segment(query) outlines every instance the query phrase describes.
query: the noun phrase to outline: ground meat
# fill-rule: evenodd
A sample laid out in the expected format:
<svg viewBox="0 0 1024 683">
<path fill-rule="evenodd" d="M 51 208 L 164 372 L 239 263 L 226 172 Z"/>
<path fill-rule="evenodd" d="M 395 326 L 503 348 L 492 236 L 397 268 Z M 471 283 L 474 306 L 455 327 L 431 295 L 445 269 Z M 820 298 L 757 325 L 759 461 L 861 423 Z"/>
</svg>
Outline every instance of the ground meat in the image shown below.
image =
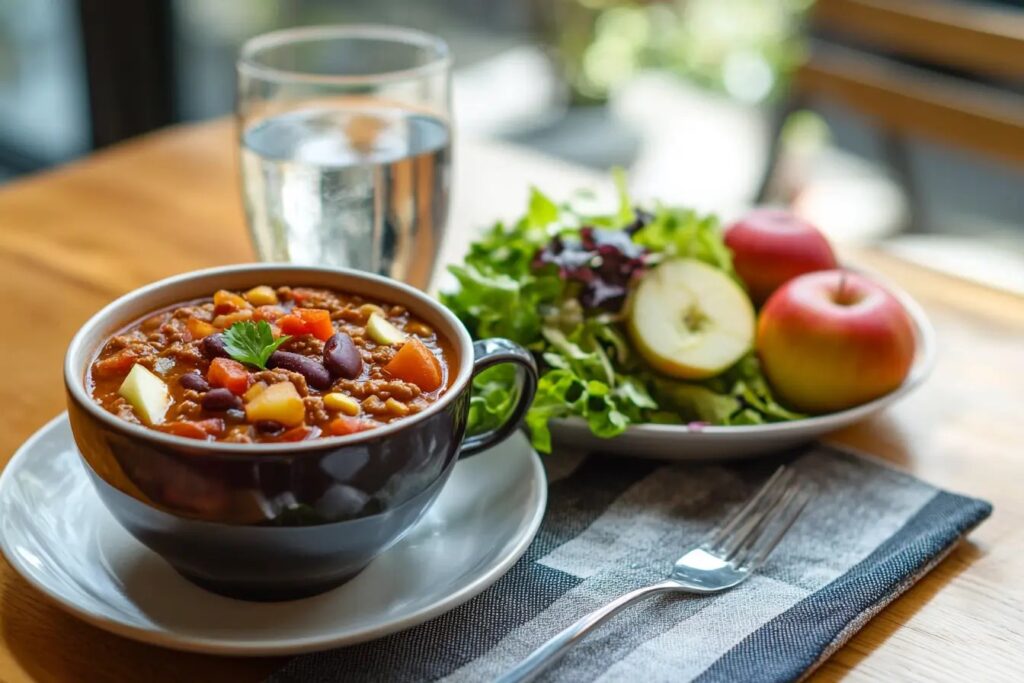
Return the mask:
<svg viewBox="0 0 1024 683">
<path fill-rule="evenodd" d="M 224 436 L 220 439 L 221 441 L 237 443 L 252 443 L 254 440 L 251 427 L 247 425 L 238 425 L 230 428 Z"/>
<path fill-rule="evenodd" d="M 111 403 L 110 408 L 118 417 L 132 423 L 141 424 L 132 407 L 123 397 L 119 397 Z"/>
<path fill-rule="evenodd" d="M 340 311 L 344 306 L 335 294 L 327 290 L 298 288 L 292 291 L 292 297 L 297 299 L 298 306 L 313 308 L 320 308 L 328 310 L 332 312 Z"/>
<path fill-rule="evenodd" d="M 306 423 L 326 422 L 331 416 L 326 409 L 322 398 L 314 396 L 308 396 L 303 399 L 306 412 Z"/>
<path fill-rule="evenodd" d="M 371 358 L 373 363 L 381 365 L 385 365 L 392 360 L 397 352 L 394 347 L 388 346 L 379 346 L 371 350 Z"/>
<path fill-rule="evenodd" d="M 339 379 L 333 384 L 332 391 L 346 393 L 357 399 L 361 400 L 371 393 L 367 386 L 369 383 L 364 381 L 358 380 Z"/>
<path fill-rule="evenodd" d="M 139 325 L 139 329 L 144 332 L 149 332 L 157 330 L 162 325 L 166 322 L 170 315 L 168 312 L 165 312 L 146 319 Z"/>
<path fill-rule="evenodd" d="M 175 359 L 176 361 L 197 364 L 201 363 L 206 357 L 201 348 L 201 340 L 197 340 L 190 342 L 178 342 L 167 348 L 161 355 Z"/>
<path fill-rule="evenodd" d="M 365 313 L 349 306 L 345 306 L 336 311 L 332 312 L 331 316 L 332 320 L 342 320 L 348 323 L 356 323 L 360 325 L 364 325 L 368 317 Z"/>
<path fill-rule="evenodd" d="M 191 336 L 187 329 L 184 321 L 179 318 L 173 318 L 159 327 L 159 332 L 162 333 L 166 340 L 172 343 L 191 340 Z"/>
<path fill-rule="evenodd" d="M 383 400 L 375 395 L 371 395 L 362 401 L 361 406 L 364 411 L 373 415 L 383 415 L 389 413 L 388 409 L 385 405 Z"/>
<path fill-rule="evenodd" d="M 191 389 L 187 389 L 183 391 L 182 396 L 184 400 L 191 401 L 197 403 L 201 401 L 203 394 L 197 391 Z"/>
<path fill-rule="evenodd" d="M 421 395 L 422 391 L 417 385 L 399 380 L 391 380 L 384 386 L 390 395 L 397 400 L 404 402 L 408 402 L 412 399 Z"/>
<path fill-rule="evenodd" d="M 309 395 L 309 390 L 304 376 L 298 373 L 278 368 L 270 370 L 266 370 L 254 373 L 252 377 L 254 382 L 264 382 L 268 384 L 275 384 L 285 381 L 289 381 L 293 383 L 300 396 L 305 397 Z"/>
<path fill-rule="evenodd" d="M 122 349 L 130 349 L 140 354 L 145 353 L 151 353 L 151 346 L 146 342 L 145 337 L 141 332 L 136 330 L 128 334 L 116 335 L 108 341 L 104 348 L 104 354 L 115 352 Z"/>
<path fill-rule="evenodd" d="M 197 402 L 189 400 L 183 400 L 178 402 L 171 408 L 169 417 L 187 419 L 192 420 L 197 419 L 201 416 L 202 408 Z"/>
<path fill-rule="evenodd" d="M 334 390 L 343 392 L 361 400 L 374 395 L 381 401 L 392 398 L 402 402 L 407 402 L 416 397 L 420 396 L 422 392 L 416 385 L 398 380 L 348 380 L 342 379 L 334 383 Z"/>
<path fill-rule="evenodd" d="M 213 306 L 212 302 L 193 306 L 186 306 L 180 307 L 174 310 L 173 315 L 174 320 L 180 321 L 184 321 L 191 317 L 207 322 L 213 321 Z"/>
<path fill-rule="evenodd" d="M 293 337 L 280 347 L 282 350 L 292 352 L 311 357 L 322 357 L 323 352 L 324 342 L 317 338 L 308 334 Z"/>
</svg>

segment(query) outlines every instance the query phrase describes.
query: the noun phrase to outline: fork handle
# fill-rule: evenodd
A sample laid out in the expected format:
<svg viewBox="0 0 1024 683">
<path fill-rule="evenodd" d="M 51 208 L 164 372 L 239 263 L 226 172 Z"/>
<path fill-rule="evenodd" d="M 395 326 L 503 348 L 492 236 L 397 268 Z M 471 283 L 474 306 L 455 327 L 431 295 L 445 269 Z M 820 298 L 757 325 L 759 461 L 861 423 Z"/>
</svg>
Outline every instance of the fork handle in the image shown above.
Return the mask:
<svg viewBox="0 0 1024 683">
<path fill-rule="evenodd" d="M 625 594 L 608 604 L 586 615 L 547 641 L 515 667 L 497 679 L 495 683 L 521 683 L 533 680 L 563 656 L 591 631 L 631 604 L 656 594 L 680 589 L 679 584 L 667 580 L 662 582 L 641 588 Z"/>
</svg>

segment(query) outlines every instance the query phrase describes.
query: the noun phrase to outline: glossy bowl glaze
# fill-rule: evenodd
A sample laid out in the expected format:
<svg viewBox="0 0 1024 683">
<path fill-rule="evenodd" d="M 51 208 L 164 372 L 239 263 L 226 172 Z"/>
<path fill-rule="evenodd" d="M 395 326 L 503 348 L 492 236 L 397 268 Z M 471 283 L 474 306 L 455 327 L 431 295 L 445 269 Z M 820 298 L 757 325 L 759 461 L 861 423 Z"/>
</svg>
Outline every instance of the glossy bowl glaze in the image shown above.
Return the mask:
<svg viewBox="0 0 1024 683">
<path fill-rule="evenodd" d="M 252 599 L 286 599 L 322 592 L 351 578 L 394 542 L 418 520 L 440 492 L 457 458 L 495 444 L 514 430 L 533 395 L 537 373 L 529 353 L 504 339 L 473 343 L 464 327 L 449 311 L 422 292 L 386 278 L 353 271 L 274 264 L 254 264 L 199 271 L 157 282 L 118 299 L 91 318 L 70 343 L 64 366 L 69 416 L 75 440 L 100 496 L 118 522 L 192 581 L 223 594 Z M 128 323 L 156 309 L 210 294 L 217 289 L 244 289 L 257 284 L 326 287 L 408 307 L 450 341 L 456 353 L 449 368 L 454 378 L 447 392 L 423 412 L 359 434 L 283 444 L 241 444 L 198 441 L 170 435 L 125 421 L 104 410 L 89 396 L 84 380 L 87 368 L 106 339 Z M 465 440 L 471 376 L 500 361 L 517 363 L 523 380 L 519 408 L 501 429 Z"/>
</svg>

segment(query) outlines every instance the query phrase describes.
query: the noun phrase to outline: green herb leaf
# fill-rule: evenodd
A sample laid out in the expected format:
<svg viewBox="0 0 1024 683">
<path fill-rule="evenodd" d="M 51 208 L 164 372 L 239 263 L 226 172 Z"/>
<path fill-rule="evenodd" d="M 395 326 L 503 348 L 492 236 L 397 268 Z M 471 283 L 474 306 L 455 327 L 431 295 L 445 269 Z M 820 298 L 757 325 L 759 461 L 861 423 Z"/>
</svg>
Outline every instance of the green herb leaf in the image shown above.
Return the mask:
<svg viewBox="0 0 1024 683">
<path fill-rule="evenodd" d="M 534 187 L 535 188 L 531 188 L 531 193 L 527 218 L 530 224 L 535 227 L 544 227 L 557 221 L 559 217 L 559 210 L 557 205 L 549 198 Z"/>
<path fill-rule="evenodd" d="M 279 347 L 290 339 L 290 335 L 283 335 L 275 340 L 270 326 L 265 320 L 255 323 L 246 321 L 233 324 L 224 333 L 225 348 L 234 360 L 265 369 L 267 360 Z"/>
</svg>

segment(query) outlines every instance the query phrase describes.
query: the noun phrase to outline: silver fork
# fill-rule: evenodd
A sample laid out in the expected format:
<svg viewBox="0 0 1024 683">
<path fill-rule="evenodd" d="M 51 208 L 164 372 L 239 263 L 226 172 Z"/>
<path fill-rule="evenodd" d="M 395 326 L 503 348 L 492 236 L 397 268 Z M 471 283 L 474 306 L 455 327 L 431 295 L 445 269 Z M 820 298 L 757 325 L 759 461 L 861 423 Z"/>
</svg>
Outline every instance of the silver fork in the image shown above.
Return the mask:
<svg viewBox="0 0 1024 683">
<path fill-rule="evenodd" d="M 812 496 L 809 488 L 800 482 L 793 471 L 783 466 L 779 468 L 759 491 L 739 510 L 732 515 L 700 544 L 687 552 L 676 561 L 668 579 L 630 592 L 601 608 L 585 616 L 546 642 L 514 668 L 497 679 L 497 683 L 518 683 L 532 680 L 558 660 L 592 630 L 628 606 L 640 600 L 660 593 L 677 592 L 707 594 L 720 592 L 740 584 L 761 566 L 792 526 Z"/>
</svg>

